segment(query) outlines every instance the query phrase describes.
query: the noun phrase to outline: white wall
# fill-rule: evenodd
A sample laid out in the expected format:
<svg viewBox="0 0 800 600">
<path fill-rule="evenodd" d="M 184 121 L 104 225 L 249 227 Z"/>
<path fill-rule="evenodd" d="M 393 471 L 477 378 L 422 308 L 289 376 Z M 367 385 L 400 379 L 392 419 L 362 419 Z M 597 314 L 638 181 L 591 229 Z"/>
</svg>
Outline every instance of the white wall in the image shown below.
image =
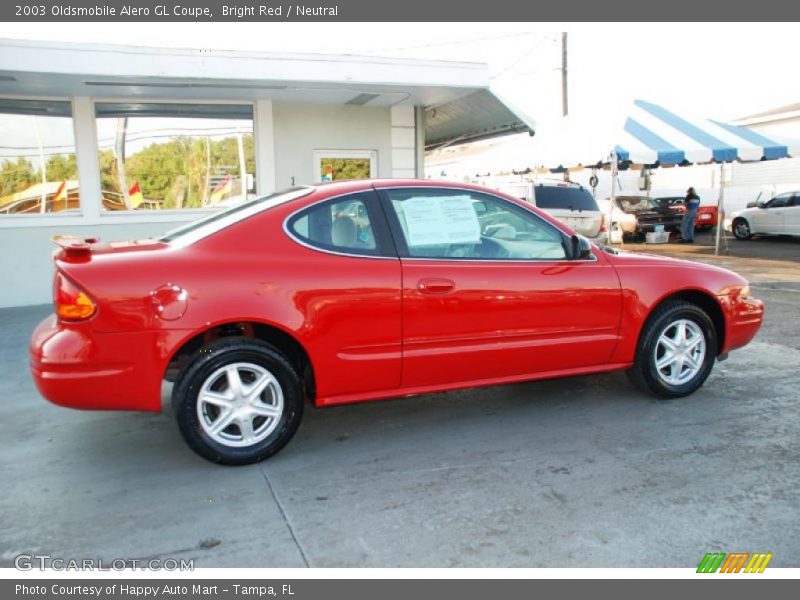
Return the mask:
<svg viewBox="0 0 800 600">
<path fill-rule="evenodd" d="M 377 150 L 377 177 L 392 178 L 392 137 L 390 109 L 356 106 L 299 105 L 273 102 L 273 120 L 275 152 L 276 189 L 280 190 L 293 184 L 297 185 L 314 183 L 317 179 L 314 169 L 313 155 L 315 150 Z"/>
<path fill-rule="evenodd" d="M 0 307 L 21 306 L 47 303 L 52 302 L 53 252 L 56 248 L 50 240 L 53 235 L 70 234 L 84 237 L 99 236 L 104 241 L 144 238 L 157 235 L 179 225 L 179 222 L 88 225 L 66 225 L 60 226 L 5 228 L 0 229 L 0 254 L 3 258 L 0 264 Z"/>
<path fill-rule="evenodd" d="M 390 108 L 337 105 L 305 105 L 257 101 L 255 115 L 257 175 L 261 194 L 294 184 L 306 184 L 315 182 L 314 150 L 372 150 L 377 152 L 377 176 L 387 178 L 402 176 L 414 177 L 414 129 L 413 108 L 393 114 Z M 98 236 L 105 241 L 151 237 L 197 217 L 202 211 L 187 213 L 162 211 L 103 214 L 99 204 L 99 178 L 94 139 L 94 117 L 89 98 L 82 98 L 72 103 L 82 112 L 75 122 L 78 141 L 78 158 L 81 183 L 83 215 L 0 216 L 0 308 L 5 307 L 49 303 L 52 299 L 52 235 L 69 234 L 85 237 Z M 397 165 L 393 155 L 393 145 L 397 145 Z M 412 142 L 408 150 L 409 136 Z"/>
</svg>

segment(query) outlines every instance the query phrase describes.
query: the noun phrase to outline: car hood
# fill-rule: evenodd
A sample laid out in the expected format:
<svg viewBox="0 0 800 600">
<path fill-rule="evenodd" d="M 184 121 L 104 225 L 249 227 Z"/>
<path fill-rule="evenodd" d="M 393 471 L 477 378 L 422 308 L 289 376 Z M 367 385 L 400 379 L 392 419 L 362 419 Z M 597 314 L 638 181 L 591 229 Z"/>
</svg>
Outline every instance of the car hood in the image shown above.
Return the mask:
<svg viewBox="0 0 800 600">
<path fill-rule="evenodd" d="M 703 287 L 715 293 L 722 293 L 725 287 L 737 285 L 747 285 L 747 280 L 734 272 L 724 268 L 693 261 L 668 257 L 652 254 L 615 249 L 616 253 L 607 254 L 609 260 L 615 267 L 626 268 L 647 269 L 656 278 L 658 270 L 669 269 L 673 272 L 686 270 L 687 276 L 687 283 L 698 282 L 703 282 Z"/>
</svg>

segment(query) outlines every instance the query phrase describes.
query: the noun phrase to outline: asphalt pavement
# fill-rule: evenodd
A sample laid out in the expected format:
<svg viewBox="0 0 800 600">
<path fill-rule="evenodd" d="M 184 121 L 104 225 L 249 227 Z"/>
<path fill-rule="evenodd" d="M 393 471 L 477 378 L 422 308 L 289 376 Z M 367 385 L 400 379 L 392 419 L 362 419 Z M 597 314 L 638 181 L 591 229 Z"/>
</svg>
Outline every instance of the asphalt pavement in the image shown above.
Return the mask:
<svg viewBox="0 0 800 600">
<path fill-rule="evenodd" d="M 27 341 L 35 324 L 51 310 L 49 306 L 0 310 L 0 566 L 11 566 L 19 553 L 44 553 L 63 558 L 193 558 L 195 566 L 226 567 L 696 567 L 706 552 L 773 552 L 772 567 L 800 567 L 800 341 L 800 240 L 733 242 L 739 250 L 715 258 L 704 239 L 696 245 L 641 246 L 626 244 L 626 248 L 672 254 L 734 268 L 752 279 L 754 294 L 767 302 L 766 324 L 753 343 L 716 366 L 705 386 L 691 397 L 664 403 L 634 390 L 622 372 L 439 394 L 328 409 L 308 409 L 297 436 L 278 456 L 258 465 L 236 468 L 215 466 L 197 457 L 183 444 L 170 413 L 79 412 L 51 405 L 38 396 L 27 370 Z"/>
</svg>

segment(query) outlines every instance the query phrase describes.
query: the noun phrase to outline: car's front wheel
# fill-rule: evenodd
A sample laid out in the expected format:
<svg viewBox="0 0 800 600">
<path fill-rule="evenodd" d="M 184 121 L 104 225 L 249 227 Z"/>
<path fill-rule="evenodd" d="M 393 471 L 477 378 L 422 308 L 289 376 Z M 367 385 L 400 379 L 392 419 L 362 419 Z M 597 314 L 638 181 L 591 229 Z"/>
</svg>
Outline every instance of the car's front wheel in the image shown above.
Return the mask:
<svg viewBox="0 0 800 600">
<path fill-rule="evenodd" d="M 179 428 L 186 442 L 197 454 L 213 462 L 229 465 L 242 465 L 261 461 L 278 452 L 294 435 L 302 417 L 304 399 L 299 378 L 288 359 L 275 348 L 257 340 L 237 338 L 219 340 L 201 349 L 180 373 L 173 390 L 173 406 Z"/>
<path fill-rule="evenodd" d="M 633 367 L 628 370 L 629 378 L 639 387 L 661 398 L 676 398 L 690 395 L 703 385 L 714 364 L 717 348 L 717 338 L 715 328 L 708 315 L 697 305 L 681 301 L 672 301 L 658 308 L 647 321 L 641 334 Z"/>
<path fill-rule="evenodd" d="M 737 218 L 732 225 L 732 229 L 735 237 L 740 240 L 747 240 L 751 238 L 752 234 L 750 229 L 749 224 L 744 218 Z"/>
</svg>

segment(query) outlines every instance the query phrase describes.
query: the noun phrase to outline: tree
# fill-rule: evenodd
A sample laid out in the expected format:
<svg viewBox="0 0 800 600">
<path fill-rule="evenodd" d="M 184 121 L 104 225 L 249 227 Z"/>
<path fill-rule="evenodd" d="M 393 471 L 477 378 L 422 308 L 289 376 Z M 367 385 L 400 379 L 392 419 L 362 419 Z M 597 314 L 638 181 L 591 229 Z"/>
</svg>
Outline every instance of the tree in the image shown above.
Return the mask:
<svg viewBox="0 0 800 600">
<path fill-rule="evenodd" d="M 365 179 L 370 177 L 370 163 L 369 159 L 322 159 L 321 161 L 321 175 L 327 175 L 326 168 L 329 165 L 333 165 L 333 180 L 360 179 Z"/>
<path fill-rule="evenodd" d="M 30 161 L 23 157 L 19 157 L 14 161 L 5 159 L 0 167 L 0 197 L 2 197 L 22 191 L 26 189 L 38 181 L 37 176 L 37 172 Z"/>
<path fill-rule="evenodd" d="M 63 155 L 59 154 L 51 156 L 45 163 L 46 176 L 48 181 L 61 181 L 77 179 L 77 173 L 76 156 L 73 152 L 72 154 Z"/>
<path fill-rule="evenodd" d="M 239 157 L 237 135 L 208 142 L 208 157 L 206 137 L 177 136 L 167 141 L 150 144 L 126 158 L 125 174 L 128 185 L 139 182 L 145 200 L 162 200 L 164 208 L 192 208 L 201 207 L 206 196 L 207 172 L 216 177 L 227 175 L 239 177 Z M 98 157 L 100 168 L 103 191 L 121 192 L 112 149 L 100 152 Z M 255 173 L 254 139 L 251 133 L 243 137 L 247 173 Z"/>
</svg>

